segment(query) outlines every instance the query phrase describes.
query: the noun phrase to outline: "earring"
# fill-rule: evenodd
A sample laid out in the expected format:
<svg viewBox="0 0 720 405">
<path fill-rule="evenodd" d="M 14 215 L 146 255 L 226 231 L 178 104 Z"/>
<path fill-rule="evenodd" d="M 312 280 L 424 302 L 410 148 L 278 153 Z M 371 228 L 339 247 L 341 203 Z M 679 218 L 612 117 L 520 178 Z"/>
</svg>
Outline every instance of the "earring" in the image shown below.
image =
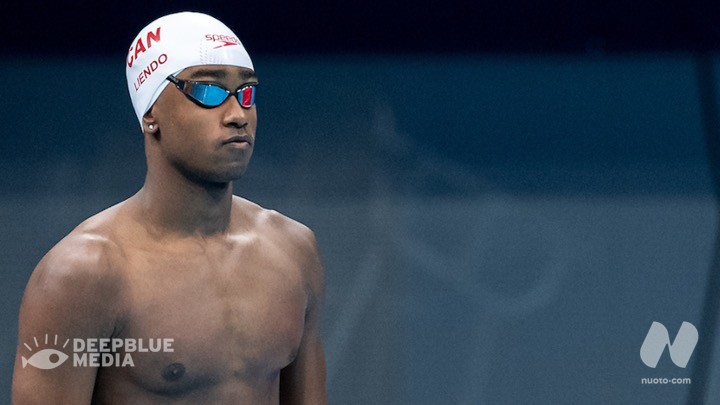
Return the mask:
<svg viewBox="0 0 720 405">
<path fill-rule="evenodd" d="M 153 124 L 149 124 L 148 126 L 150 130 L 153 130 L 154 129 L 154 125 Z"/>
</svg>

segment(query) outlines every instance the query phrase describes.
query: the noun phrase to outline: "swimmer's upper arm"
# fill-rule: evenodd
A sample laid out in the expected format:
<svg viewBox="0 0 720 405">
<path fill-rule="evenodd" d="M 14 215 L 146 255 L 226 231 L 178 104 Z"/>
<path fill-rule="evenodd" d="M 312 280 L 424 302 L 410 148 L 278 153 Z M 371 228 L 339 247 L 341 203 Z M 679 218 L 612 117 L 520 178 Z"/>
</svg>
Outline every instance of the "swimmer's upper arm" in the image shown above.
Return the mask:
<svg viewBox="0 0 720 405">
<path fill-rule="evenodd" d="M 37 266 L 29 280 L 22 301 L 19 318 L 18 344 L 13 374 L 12 397 L 13 404 L 87 404 L 91 402 L 97 369 L 90 367 L 73 367 L 73 339 L 109 337 L 113 333 L 116 316 L 114 307 L 117 297 L 117 280 L 112 280 L 103 247 L 95 241 L 68 238 L 50 251 Z M 58 365 L 63 358 L 55 352 L 41 352 L 45 349 L 54 349 L 70 357 Z"/>
<path fill-rule="evenodd" d="M 326 404 L 326 371 L 325 358 L 321 334 L 321 321 L 324 303 L 324 277 L 322 264 L 318 253 L 317 244 L 314 234 L 308 229 L 303 226 L 304 230 L 302 238 L 305 246 L 301 253 L 304 272 L 307 280 L 308 290 L 308 306 L 306 312 L 305 327 L 303 336 L 297 357 L 291 364 L 282 370 L 280 378 L 280 403 L 284 405 L 289 404 Z"/>
</svg>

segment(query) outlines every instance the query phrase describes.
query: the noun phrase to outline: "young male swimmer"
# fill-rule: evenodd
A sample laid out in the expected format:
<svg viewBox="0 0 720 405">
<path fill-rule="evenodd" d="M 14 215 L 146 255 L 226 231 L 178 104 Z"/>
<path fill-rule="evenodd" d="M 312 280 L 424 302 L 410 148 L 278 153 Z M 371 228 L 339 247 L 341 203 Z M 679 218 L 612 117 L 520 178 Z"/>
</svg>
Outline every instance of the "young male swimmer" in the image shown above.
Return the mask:
<svg viewBox="0 0 720 405">
<path fill-rule="evenodd" d="M 20 312 L 18 346 L 13 379 L 13 404 L 326 404 L 324 355 L 319 324 L 323 305 L 323 272 L 313 233 L 302 224 L 232 194 L 232 182 L 245 174 L 256 140 L 257 112 L 255 105 L 256 75 L 250 57 L 236 35 L 224 23 L 204 14 L 184 12 L 161 17 L 141 30 L 129 49 L 126 72 L 131 99 L 144 136 L 147 170 L 144 186 L 134 196 L 86 220 L 48 252 L 35 269 L 27 285 Z"/>
</svg>

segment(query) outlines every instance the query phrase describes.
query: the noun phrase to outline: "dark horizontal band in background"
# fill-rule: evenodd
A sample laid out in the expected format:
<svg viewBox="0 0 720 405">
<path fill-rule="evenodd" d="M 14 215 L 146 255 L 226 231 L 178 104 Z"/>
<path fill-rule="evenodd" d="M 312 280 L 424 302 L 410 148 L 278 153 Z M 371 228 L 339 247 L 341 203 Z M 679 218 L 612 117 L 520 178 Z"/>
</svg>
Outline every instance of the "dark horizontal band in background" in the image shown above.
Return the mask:
<svg viewBox="0 0 720 405">
<path fill-rule="evenodd" d="M 58 2 L 54 3 L 34 1 L 16 2 L 2 8 L 7 22 L 0 27 L 0 32 L 5 39 L 0 46 L 5 54 L 68 54 L 91 55 L 123 53 L 137 32 L 152 19 L 171 12 L 186 10 L 203 11 L 216 16 L 236 31 L 252 53 L 380 53 L 413 52 L 448 53 L 481 52 L 579 53 L 651 51 L 703 51 L 720 49 L 720 3 L 708 0 L 642 0 L 632 1 L 610 0 L 547 0 L 472 1 L 468 0 L 382 2 L 322 0 L 312 2 L 284 1 L 223 2 L 217 1 L 198 2 L 178 1 L 171 5 L 135 0 L 121 2 Z"/>
</svg>

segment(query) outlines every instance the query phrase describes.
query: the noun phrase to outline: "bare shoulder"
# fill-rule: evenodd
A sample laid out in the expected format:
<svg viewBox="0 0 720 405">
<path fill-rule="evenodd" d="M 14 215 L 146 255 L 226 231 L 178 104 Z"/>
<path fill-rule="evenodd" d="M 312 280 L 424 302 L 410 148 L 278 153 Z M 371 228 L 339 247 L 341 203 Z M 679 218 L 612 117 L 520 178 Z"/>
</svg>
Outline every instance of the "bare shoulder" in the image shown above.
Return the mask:
<svg viewBox="0 0 720 405">
<path fill-rule="evenodd" d="M 117 245 L 112 236 L 112 229 L 116 207 L 112 207 L 85 220 L 60 241 L 43 257 L 35 271 L 34 277 L 61 279 L 67 278 L 74 279 L 91 278 L 97 280 L 111 276 L 113 268 L 112 264 L 114 256 L 118 253 Z"/>
<path fill-rule="evenodd" d="M 324 275 L 315 234 L 310 228 L 300 222 L 293 219 L 274 210 L 264 208 L 250 201 L 237 197 L 234 201 L 238 209 L 252 226 L 252 232 L 262 239 L 262 243 L 270 245 L 268 250 L 284 255 L 291 262 L 295 263 L 302 273 L 303 277 L 310 287 L 314 295 L 322 295 L 324 280 Z"/>
<path fill-rule="evenodd" d="M 237 196 L 234 201 L 238 208 L 248 215 L 250 222 L 254 224 L 254 227 L 257 232 L 279 244 L 286 248 L 297 249 L 298 253 L 303 253 L 312 255 L 317 254 L 317 242 L 314 232 L 308 227 L 302 223 L 291 218 L 275 210 L 264 208 L 257 204 Z"/>
<path fill-rule="evenodd" d="M 49 398 L 54 398 L 54 403 L 89 403 L 95 382 L 95 369 L 88 367 L 74 367 L 64 364 L 62 372 L 50 373 L 44 372 L 43 366 L 25 367 L 29 361 L 24 357 L 33 354 L 33 349 L 27 342 L 34 342 L 36 347 L 51 347 L 75 338 L 110 338 L 117 329 L 120 310 L 118 300 L 121 282 L 114 263 L 117 252 L 109 230 L 112 226 L 116 208 L 113 207 L 85 221 L 59 242 L 47 253 L 34 270 L 27 284 L 21 305 L 18 326 L 18 341 L 25 343 L 18 346 L 13 375 L 13 403 L 48 403 Z M 58 367 L 66 360 L 61 360 L 52 367 Z M 44 346 L 37 346 L 44 336 Z M 51 365 L 57 361 L 47 360 Z"/>
<path fill-rule="evenodd" d="M 94 315 L 101 324 L 103 319 L 110 321 L 122 281 L 117 263 L 122 254 L 112 236 L 112 228 L 117 206 L 108 209 L 84 221 L 53 247 L 41 260 L 33 272 L 26 287 L 21 312 L 21 321 L 30 319 L 50 318 L 40 314 L 47 312 L 57 315 L 68 325 L 73 325 L 81 320 L 72 318 Z M 110 325 L 97 325 L 105 328 Z"/>
</svg>

